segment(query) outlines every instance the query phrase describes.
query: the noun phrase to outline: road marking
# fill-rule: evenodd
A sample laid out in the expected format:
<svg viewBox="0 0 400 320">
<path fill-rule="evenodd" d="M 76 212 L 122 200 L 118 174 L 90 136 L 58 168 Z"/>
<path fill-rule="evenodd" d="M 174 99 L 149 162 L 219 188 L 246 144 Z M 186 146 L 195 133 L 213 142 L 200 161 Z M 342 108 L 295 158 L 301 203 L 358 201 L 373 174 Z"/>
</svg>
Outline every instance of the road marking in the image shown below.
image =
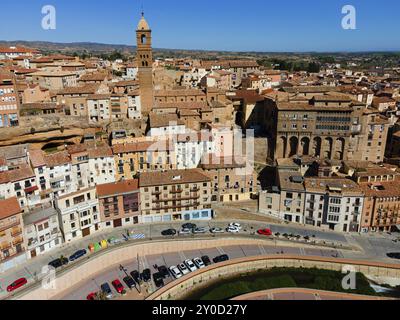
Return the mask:
<svg viewBox="0 0 400 320">
<path fill-rule="evenodd" d="M 220 247 L 218 247 L 216 248 L 221 255 L 222 255 L 226 254 L 224 250 Z"/>
<path fill-rule="evenodd" d="M 302 255 L 306 255 L 304 248 L 300 247 L 300 254 Z"/>
<path fill-rule="evenodd" d="M 266 251 L 264 247 L 261 245 L 259 245 L 259 247 L 261 255 L 266 255 Z"/>
<path fill-rule="evenodd" d="M 149 266 L 146 256 L 140 256 L 139 258 L 141 261 L 141 265 L 142 263 L 143 269 L 149 268 L 147 267 Z"/>
<path fill-rule="evenodd" d="M 180 259 L 183 261 L 187 260 L 187 259 L 184 253 L 183 252 L 179 252 Z"/>
</svg>

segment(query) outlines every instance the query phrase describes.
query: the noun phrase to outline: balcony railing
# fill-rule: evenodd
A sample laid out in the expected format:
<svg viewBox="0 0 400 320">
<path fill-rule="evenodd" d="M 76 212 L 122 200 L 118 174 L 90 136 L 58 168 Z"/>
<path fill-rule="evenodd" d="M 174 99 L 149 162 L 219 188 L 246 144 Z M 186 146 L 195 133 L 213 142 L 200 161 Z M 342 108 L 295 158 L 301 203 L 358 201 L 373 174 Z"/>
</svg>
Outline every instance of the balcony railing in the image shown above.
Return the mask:
<svg viewBox="0 0 400 320">
<path fill-rule="evenodd" d="M 6 230 L 20 225 L 20 220 L 16 220 L 18 221 L 12 223 L 6 224 L 1 225 L 0 228 L 0 232 L 4 231 Z"/>
</svg>

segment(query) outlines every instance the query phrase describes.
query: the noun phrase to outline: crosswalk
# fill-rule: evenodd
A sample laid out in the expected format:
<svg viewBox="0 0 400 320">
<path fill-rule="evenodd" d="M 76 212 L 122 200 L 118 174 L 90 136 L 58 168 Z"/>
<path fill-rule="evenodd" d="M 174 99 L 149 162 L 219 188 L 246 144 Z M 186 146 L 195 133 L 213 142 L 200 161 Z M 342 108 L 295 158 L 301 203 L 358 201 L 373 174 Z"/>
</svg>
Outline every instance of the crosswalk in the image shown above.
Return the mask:
<svg viewBox="0 0 400 320">
<path fill-rule="evenodd" d="M 145 234 L 133 234 L 132 236 L 131 234 L 129 238 L 133 240 L 145 239 Z"/>
</svg>

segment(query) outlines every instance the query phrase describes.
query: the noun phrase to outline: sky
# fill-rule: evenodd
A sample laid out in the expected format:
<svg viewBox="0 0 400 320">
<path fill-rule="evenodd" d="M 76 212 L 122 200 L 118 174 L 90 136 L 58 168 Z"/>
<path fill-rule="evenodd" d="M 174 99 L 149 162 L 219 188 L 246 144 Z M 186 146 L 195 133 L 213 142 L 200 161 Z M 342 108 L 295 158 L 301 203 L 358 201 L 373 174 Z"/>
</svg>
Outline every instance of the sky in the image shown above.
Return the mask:
<svg viewBox="0 0 400 320">
<path fill-rule="evenodd" d="M 377 51 L 400 50 L 400 20 L 398 16 L 400 9 L 400 1 L 396 0 L 272 0 L 105 0 L 21 0 L 17 1 L 2 1 L 0 8 L 0 40 L 19 40 L 65 42 L 90 42 L 135 45 L 135 31 L 143 5 L 146 18 L 153 31 L 153 47 L 158 48 L 239 51 L 289 52 L 330 51 Z M 43 5 L 53 5 L 56 10 L 56 30 L 44 30 L 41 25 L 43 17 L 42 10 Z M 356 10 L 356 30 L 343 30 L 342 25 L 342 8 L 346 5 L 353 5 Z"/>
</svg>

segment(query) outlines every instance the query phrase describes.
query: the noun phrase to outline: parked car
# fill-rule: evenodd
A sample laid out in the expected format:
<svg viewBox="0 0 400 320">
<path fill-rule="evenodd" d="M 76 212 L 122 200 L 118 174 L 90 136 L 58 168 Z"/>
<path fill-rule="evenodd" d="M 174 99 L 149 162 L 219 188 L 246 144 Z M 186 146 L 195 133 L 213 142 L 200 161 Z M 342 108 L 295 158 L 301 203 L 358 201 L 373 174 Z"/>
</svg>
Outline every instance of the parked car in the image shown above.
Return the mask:
<svg viewBox="0 0 400 320">
<path fill-rule="evenodd" d="M 229 227 L 235 227 L 241 230 L 242 228 L 241 224 L 239 223 L 237 223 L 233 222 L 229 224 Z"/>
<path fill-rule="evenodd" d="M 229 256 L 225 254 L 223 255 L 221 255 L 214 258 L 213 261 L 214 263 L 218 263 L 222 262 L 227 261 L 229 260 Z"/>
<path fill-rule="evenodd" d="M 170 276 L 168 269 L 166 266 L 159 266 L 158 268 L 158 272 L 162 274 L 164 279 L 165 279 Z"/>
<path fill-rule="evenodd" d="M 174 229 L 168 229 L 163 231 L 160 233 L 164 236 L 175 236 L 177 233 L 178 232 Z"/>
<path fill-rule="evenodd" d="M 239 233 L 240 231 L 240 229 L 236 227 L 232 226 L 230 226 L 225 230 L 229 233 Z"/>
<path fill-rule="evenodd" d="M 273 234 L 271 230 L 269 229 L 261 229 L 256 232 L 260 235 L 268 236 L 272 236 Z"/>
<path fill-rule="evenodd" d="M 114 296 L 110 287 L 108 283 L 105 283 L 101 285 L 101 289 L 105 295 L 107 299 L 112 299 Z"/>
<path fill-rule="evenodd" d="M 131 277 L 135 280 L 135 282 L 139 284 L 140 278 L 140 273 L 136 270 L 135 270 L 130 273 Z"/>
<path fill-rule="evenodd" d="M 396 259 L 400 259 L 400 253 L 396 252 L 397 253 L 387 253 L 387 255 L 389 258 Z"/>
<path fill-rule="evenodd" d="M 180 230 L 179 233 L 181 235 L 187 235 L 192 234 L 192 230 L 194 229 L 190 229 L 184 228 Z"/>
<path fill-rule="evenodd" d="M 151 271 L 150 269 L 147 269 L 143 270 L 143 271 L 141 275 L 141 279 L 145 282 L 149 282 L 151 279 Z"/>
<path fill-rule="evenodd" d="M 182 229 L 189 229 L 191 230 L 196 228 L 197 226 L 196 224 L 190 223 L 186 223 L 182 225 Z"/>
<path fill-rule="evenodd" d="M 211 229 L 210 228 L 210 232 L 215 234 L 218 233 L 222 233 L 226 232 L 221 228 L 218 228 L 216 227 Z"/>
<path fill-rule="evenodd" d="M 20 278 L 15 281 L 7 287 L 7 292 L 12 292 L 20 288 L 26 284 L 27 284 L 27 279 L 25 278 Z"/>
<path fill-rule="evenodd" d="M 124 288 L 124 287 L 121 282 L 117 279 L 113 281 L 112 280 L 112 284 L 116 291 L 120 294 L 124 294 L 125 289 Z"/>
<path fill-rule="evenodd" d="M 48 263 L 50 264 L 47 265 L 51 266 L 56 269 L 64 265 L 67 265 L 69 261 L 67 257 L 66 259 L 65 257 L 61 259 L 61 258 L 56 259 Z"/>
<path fill-rule="evenodd" d="M 205 268 L 205 264 L 204 263 L 201 259 L 197 257 L 198 258 L 193 259 L 193 261 L 197 268 L 200 269 Z"/>
<path fill-rule="evenodd" d="M 89 300 L 96 300 L 96 294 L 97 293 L 93 292 L 89 294 L 86 299 Z"/>
<path fill-rule="evenodd" d="M 193 229 L 193 233 L 198 234 L 203 234 L 207 232 L 207 229 L 204 227 L 200 227 Z"/>
<path fill-rule="evenodd" d="M 205 266 L 207 266 L 211 265 L 211 261 L 209 257 L 206 255 L 204 256 L 201 257 L 201 258 Z"/>
<path fill-rule="evenodd" d="M 135 281 L 132 277 L 128 276 L 126 276 L 123 280 L 125 284 L 126 284 L 129 289 L 131 289 L 135 287 Z"/>
<path fill-rule="evenodd" d="M 182 263 L 178 265 L 178 267 L 182 274 L 185 275 L 191 272 L 189 270 L 184 263 Z"/>
<path fill-rule="evenodd" d="M 181 271 L 175 266 L 171 266 L 169 269 L 174 278 L 177 279 L 181 278 L 183 275 Z"/>
<path fill-rule="evenodd" d="M 193 272 L 197 270 L 197 268 L 195 264 L 194 264 L 192 260 L 190 260 L 188 259 L 184 261 L 184 263 L 191 272 Z"/>
<path fill-rule="evenodd" d="M 153 279 L 154 283 L 158 289 L 159 288 L 160 288 L 164 286 L 164 281 L 163 274 L 162 274 L 159 272 L 153 274 Z"/>
<path fill-rule="evenodd" d="M 72 262 L 82 257 L 87 254 L 87 251 L 84 249 L 80 250 L 79 250 L 69 257 L 69 261 Z"/>
</svg>

